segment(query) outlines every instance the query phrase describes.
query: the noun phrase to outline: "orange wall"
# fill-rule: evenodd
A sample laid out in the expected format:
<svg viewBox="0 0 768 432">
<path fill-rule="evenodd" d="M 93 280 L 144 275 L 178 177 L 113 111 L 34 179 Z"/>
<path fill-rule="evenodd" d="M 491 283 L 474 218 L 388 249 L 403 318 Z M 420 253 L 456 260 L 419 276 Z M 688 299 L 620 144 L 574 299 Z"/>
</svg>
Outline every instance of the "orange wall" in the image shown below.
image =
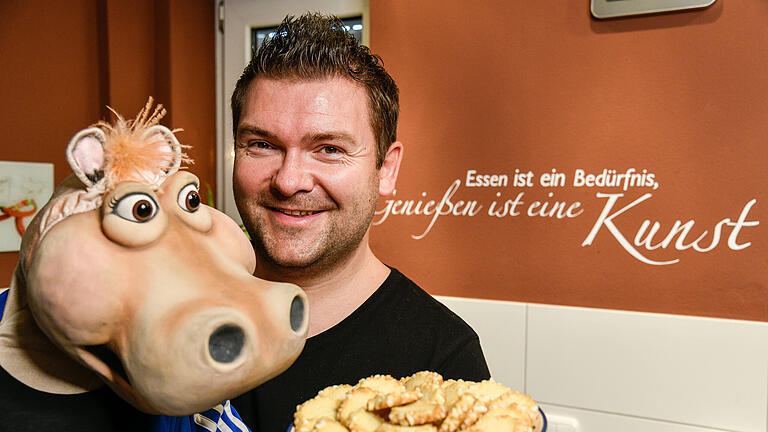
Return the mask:
<svg viewBox="0 0 768 432">
<path fill-rule="evenodd" d="M 392 215 L 373 230 L 373 247 L 387 262 L 400 268 L 429 291 L 437 294 L 761 320 L 768 321 L 768 286 L 764 270 L 768 260 L 763 206 L 768 158 L 764 150 L 768 134 L 768 5 L 761 0 L 719 1 L 706 10 L 603 21 L 590 18 L 587 1 L 544 0 L 524 3 L 486 0 L 471 4 L 455 0 L 378 0 L 371 3 L 371 44 L 400 85 L 402 108 L 399 137 L 407 145 L 396 200 L 440 200 L 454 180 L 461 181 L 450 202 L 476 201 L 481 208 L 476 216 L 440 216 L 424 239 L 414 240 L 430 223 L 431 215 Z M 0 2 L 0 69 L 0 128 L 4 131 L 0 160 L 54 162 L 56 183 L 70 173 L 62 154 L 71 135 L 103 116 L 105 103 L 131 116 L 151 93 L 170 110 L 164 125 L 184 128 L 180 141 L 194 146 L 192 171 L 215 189 L 214 16 L 210 1 L 69 1 L 65 2 L 21 1 Z M 660 221 L 664 235 L 675 221 L 696 221 L 688 242 L 708 229 L 707 245 L 713 229 L 723 217 L 736 221 L 749 201 L 756 200 L 744 219 L 762 224 L 743 227 L 736 240 L 750 246 L 735 251 L 726 244 L 732 228 L 727 226 L 718 245 L 710 253 L 669 248 L 637 249 L 652 261 L 680 260 L 675 264 L 656 266 L 639 262 L 603 225 L 590 245 L 582 246 L 607 203 L 595 193 L 624 193 L 615 210 L 650 192 L 653 196 L 614 219 L 617 229 L 631 242 L 643 220 Z M 568 185 L 556 188 L 534 187 L 470 188 L 464 184 L 468 170 L 513 176 L 515 169 L 540 175 L 553 169 L 568 174 Z M 575 169 L 598 173 L 607 168 L 622 171 L 631 168 L 653 172 L 659 189 L 576 188 L 570 184 Z M 525 209 L 537 199 L 579 203 L 583 212 L 574 218 L 527 217 Z M 522 192 L 521 216 L 488 217 L 490 203 L 513 199 Z M 0 274 L 9 279 L 17 254 L 0 253 Z"/>
<path fill-rule="evenodd" d="M 161 123 L 171 128 L 185 128 L 177 135 L 182 143 L 194 146 L 188 153 L 197 162 L 189 169 L 215 190 L 215 46 L 214 7 L 210 1 L 152 0 L 117 0 L 49 2 L 37 1 L 0 1 L 0 71 L 0 128 L 3 132 L 0 160 L 54 163 L 54 182 L 62 181 L 71 172 L 64 156 L 65 146 L 74 133 L 107 116 L 105 106 L 110 105 L 127 118 L 132 118 L 150 94 L 167 108 L 169 113 Z M 18 257 L 18 253 L 0 253 L 0 287 L 6 286 Z"/>
<path fill-rule="evenodd" d="M 456 0 L 378 0 L 371 3 L 370 41 L 401 88 L 400 138 L 406 145 L 396 199 L 440 202 L 454 180 L 460 182 L 449 202 L 476 201 L 481 208 L 475 216 L 439 216 L 426 237 L 413 239 L 428 227 L 433 215 L 391 215 L 373 230 L 373 248 L 385 261 L 403 270 L 431 293 L 497 299 L 747 319 L 768 321 L 768 241 L 765 203 L 768 166 L 768 3 L 762 0 L 719 1 L 706 10 L 601 21 L 590 18 L 589 1 L 542 0 L 533 2 L 482 1 L 469 3 Z M 724 225 L 719 243 L 709 252 L 675 248 L 675 243 L 650 250 L 632 243 L 644 219 L 662 224 L 653 244 L 659 243 L 677 220 L 695 222 L 682 247 L 708 231 L 698 246 L 709 246 L 715 226 L 725 217 L 736 222 L 743 212 L 747 223 L 734 238 L 734 249 L 727 244 L 734 227 Z M 623 172 L 629 168 L 654 173 L 658 188 L 575 187 L 572 182 L 577 168 L 597 175 L 607 168 Z M 482 174 L 508 174 L 510 183 L 516 170 L 534 172 L 533 187 L 469 187 L 465 180 L 470 169 Z M 548 218 L 526 215 L 533 201 L 578 202 L 581 213 L 574 217 Z M 607 201 L 597 193 L 623 194 L 608 215 L 650 192 L 651 196 L 611 220 L 619 236 L 598 221 Z M 487 215 L 491 203 L 513 200 L 521 193 L 520 215 L 501 218 Z M 564 187 L 544 187 L 535 181 L 553 169 L 568 175 Z M 680 261 L 666 266 L 643 263 L 618 241 L 621 235 L 648 261 Z M 583 245 L 596 223 L 599 228 L 591 244 Z"/>
</svg>

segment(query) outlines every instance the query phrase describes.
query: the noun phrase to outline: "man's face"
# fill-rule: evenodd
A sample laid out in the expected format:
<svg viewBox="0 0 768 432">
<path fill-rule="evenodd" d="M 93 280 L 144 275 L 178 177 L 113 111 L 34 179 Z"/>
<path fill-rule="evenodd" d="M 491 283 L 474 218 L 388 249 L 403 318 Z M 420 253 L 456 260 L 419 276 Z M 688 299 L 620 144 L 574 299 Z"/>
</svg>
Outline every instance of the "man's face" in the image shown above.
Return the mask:
<svg viewBox="0 0 768 432">
<path fill-rule="evenodd" d="M 277 80 L 258 78 L 250 84 L 237 129 L 235 141 L 234 192 L 238 210 L 254 241 L 257 254 L 263 263 L 274 268 L 296 271 L 308 269 L 323 271 L 342 261 L 362 245 L 373 216 L 379 194 L 390 194 L 395 182 L 384 179 L 384 187 L 380 188 L 380 176 L 392 170 L 376 170 L 376 141 L 369 121 L 367 92 L 361 85 L 345 78 L 333 78 L 305 81 Z"/>
</svg>

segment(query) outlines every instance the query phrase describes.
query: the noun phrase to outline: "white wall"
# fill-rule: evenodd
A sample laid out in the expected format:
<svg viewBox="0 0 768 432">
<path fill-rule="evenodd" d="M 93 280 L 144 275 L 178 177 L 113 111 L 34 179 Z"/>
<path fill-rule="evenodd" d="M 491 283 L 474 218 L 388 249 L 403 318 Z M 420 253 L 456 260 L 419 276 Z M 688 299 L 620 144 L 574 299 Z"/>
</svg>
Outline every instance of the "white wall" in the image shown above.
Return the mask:
<svg viewBox="0 0 768 432">
<path fill-rule="evenodd" d="M 467 321 L 479 334 L 493 377 L 506 385 L 526 392 L 539 402 L 550 420 L 549 432 L 580 431 L 614 432 L 619 431 L 705 432 L 710 431 L 768 432 L 768 323 L 496 301 L 442 297 L 437 298 Z"/>
</svg>

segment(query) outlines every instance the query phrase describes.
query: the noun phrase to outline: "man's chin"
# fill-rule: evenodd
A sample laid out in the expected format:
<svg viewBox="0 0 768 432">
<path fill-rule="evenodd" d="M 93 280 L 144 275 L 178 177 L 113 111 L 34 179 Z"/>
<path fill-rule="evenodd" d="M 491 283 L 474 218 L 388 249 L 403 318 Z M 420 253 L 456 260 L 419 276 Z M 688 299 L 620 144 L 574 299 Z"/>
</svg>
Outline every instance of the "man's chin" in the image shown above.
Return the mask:
<svg viewBox="0 0 768 432">
<path fill-rule="evenodd" d="M 310 254 L 304 255 L 296 254 L 295 251 L 288 251 L 288 253 L 282 253 L 275 251 L 267 251 L 262 257 L 265 265 L 276 270 L 296 272 L 301 271 L 305 269 L 309 269 L 318 264 L 321 254 Z"/>
<path fill-rule="evenodd" d="M 298 258 L 276 258 L 272 257 L 268 260 L 273 267 L 278 268 L 297 271 L 304 269 L 308 269 L 316 265 L 318 260 L 314 259 Z"/>
<path fill-rule="evenodd" d="M 312 279 L 325 276 L 331 272 L 336 271 L 341 263 L 348 259 L 351 253 L 354 248 L 349 248 L 342 253 L 331 251 L 318 251 L 314 254 L 308 255 L 285 254 L 283 255 L 273 253 L 263 257 L 261 269 L 265 272 L 264 276 L 268 279 L 270 274 L 282 281 L 287 281 L 292 282 L 302 279 L 306 282 Z M 257 276 L 261 265 L 257 264 Z"/>
<path fill-rule="evenodd" d="M 281 282 L 288 282 L 296 284 L 303 288 L 305 284 L 312 284 L 314 281 L 324 277 L 329 273 L 330 266 L 304 261 L 300 261 L 276 262 L 270 259 L 265 261 L 261 267 L 257 265 L 255 275 L 264 279 Z"/>
</svg>

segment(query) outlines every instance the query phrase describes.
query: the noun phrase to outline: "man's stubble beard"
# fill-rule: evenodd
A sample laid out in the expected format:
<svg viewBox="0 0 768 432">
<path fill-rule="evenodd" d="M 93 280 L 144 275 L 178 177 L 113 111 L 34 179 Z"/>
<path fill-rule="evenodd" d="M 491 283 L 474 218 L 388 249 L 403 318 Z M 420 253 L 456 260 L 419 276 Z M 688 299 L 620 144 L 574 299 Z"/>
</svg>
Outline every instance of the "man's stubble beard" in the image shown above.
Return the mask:
<svg viewBox="0 0 768 432">
<path fill-rule="evenodd" d="M 304 250 L 294 259 L 282 259 L 279 249 L 286 246 L 278 244 L 279 240 L 273 237 L 268 229 L 264 229 L 268 210 L 257 204 L 260 200 L 256 199 L 247 204 L 250 211 L 245 213 L 238 207 L 243 218 L 243 222 L 251 237 L 257 260 L 256 273 L 260 273 L 258 268 L 267 269 L 282 280 L 320 276 L 339 268 L 360 247 L 374 217 L 379 195 L 372 192 L 364 203 L 355 202 L 350 213 L 336 214 L 317 239 L 293 246 Z M 358 219 L 358 215 L 365 215 L 355 227 L 344 226 Z M 282 235 L 291 235 L 290 230 L 283 230 Z M 338 207 L 329 212 L 339 212 Z M 295 233 L 300 233 L 302 229 L 296 229 Z M 258 214 L 253 214 L 258 208 Z"/>
</svg>

